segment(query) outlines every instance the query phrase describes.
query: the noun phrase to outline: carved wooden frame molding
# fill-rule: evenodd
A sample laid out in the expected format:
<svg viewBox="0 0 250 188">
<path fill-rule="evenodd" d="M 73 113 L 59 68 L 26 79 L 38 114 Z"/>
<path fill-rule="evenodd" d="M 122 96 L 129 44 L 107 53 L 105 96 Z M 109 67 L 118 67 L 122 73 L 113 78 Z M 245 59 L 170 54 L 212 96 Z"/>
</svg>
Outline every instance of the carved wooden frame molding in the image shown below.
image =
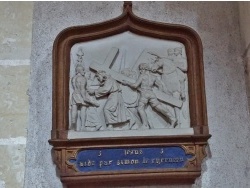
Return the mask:
<svg viewBox="0 0 250 188">
<path fill-rule="evenodd" d="M 210 136 L 208 130 L 206 106 L 204 78 L 202 43 L 198 34 L 191 28 L 182 25 L 168 24 L 150 21 L 140 18 L 132 13 L 132 2 L 125 2 L 122 14 L 117 18 L 104 22 L 96 24 L 84 26 L 77 26 L 68 28 L 59 33 L 54 43 L 53 50 L 53 120 L 51 136 L 49 142 L 53 147 L 53 158 L 59 170 L 61 181 L 67 186 L 71 187 L 78 186 L 82 184 L 95 186 L 100 185 L 139 185 L 194 182 L 201 172 L 201 163 L 206 154 L 205 147 Z M 165 136 L 143 137 L 108 138 L 82 139 L 76 139 L 68 140 L 67 138 L 69 119 L 69 84 L 70 62 L 70 50 L 74 44 L 103 38 L 125 32 L 129 31 L 136 34 L 165 40 L 169 40 L 181 42 L 185 45 L 188 65 L 188 79 L 190 116 L 191 126 L 194 130 L 194 135 L 184 136 Z M 81 149 L 94 148 L 136 147 L 149 146 L 169 146 L 171 145 L 179 145 L 186 148 L 187 151 L 196 154 L 196 159 L 184 169 L 180 170 L 167 170 L 141 171 L 122 173 L 93 173 L 85 174 L 77 173 L 67 165 L 66 160 L 76 152 Z"/>
</svg>

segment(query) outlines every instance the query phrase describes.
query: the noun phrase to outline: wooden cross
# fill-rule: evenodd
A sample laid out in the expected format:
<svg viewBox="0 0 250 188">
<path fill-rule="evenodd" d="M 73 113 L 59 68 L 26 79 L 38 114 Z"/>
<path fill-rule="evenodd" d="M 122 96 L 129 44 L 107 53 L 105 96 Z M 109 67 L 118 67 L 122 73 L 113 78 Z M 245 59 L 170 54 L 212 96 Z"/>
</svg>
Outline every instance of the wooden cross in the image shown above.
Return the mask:
<svg viewBox="0 0 250 188">
<path fill-rule="evenodd" d="M 137 81 L 135 80 L 117 72 L 111 69 L 116 58 L 119 52 L 119 49 L 113 47 L 109 52 L 103 64 L 95 63 L 90 64 L 90 69 L 94 70 L 95 71 L 104 71 L 110 75 L 113 76 L 111 77 L 117 81 L 122 83 L 123 80 L 125 80 L 129 82 L 134 83 Z M 170 95 L 168 95 L 161 91 L 158 90 L 154 91 L 154 92 L 157 98 L 158 99 L 163 102 L 170 104 L 177 107 L 181 107 L 183 102 L 180 100 Z"/>
</svg>

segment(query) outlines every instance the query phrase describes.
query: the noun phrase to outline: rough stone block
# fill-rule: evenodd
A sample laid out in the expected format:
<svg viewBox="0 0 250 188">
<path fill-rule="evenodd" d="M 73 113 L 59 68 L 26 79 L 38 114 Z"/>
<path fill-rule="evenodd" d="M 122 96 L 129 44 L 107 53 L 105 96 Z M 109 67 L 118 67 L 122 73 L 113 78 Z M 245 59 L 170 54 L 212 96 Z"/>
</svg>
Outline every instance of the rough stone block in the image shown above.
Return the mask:
<svg viewBox="0 0 250 188">
<path fill-rule="evenodd" d="M 244 42 L 244 47 L 247 48 L 247 47 L 250 43 L 250 23 L 249 25 L 250 17 L 250 13 L 249 15 L 250 7 L 250 2 L 239 2 L 239 11 L 240 15 L 239 13 L 240 27 L 242 36 L 243 44 Z"/>
<path fill-rule="evenodd" d="M 26 113 L 22 113 L 24 114 L 1 114 L 0 117 L 0 138 L 13 138 L 17 137 L 22 136 L 26 137 L 27 132 L 28 116 L 27 118 L 28 114 Z"/>
<path fill-rule="evenodd" d="M 0 113 L 1 115 L 6 114 L 27 114 L 28 110 L 28 97 L 27 92 L 29 84 L 30 67 L 28 66 L 0 66 L 0 90 L 5 92 L 0 92 Z"/>
<path fill-rule="evenodd" d="M 1 140 L 0 147 L 0 154 L 1 158 L 0 163 L 0 187 L 7 188 L 18 188 L 23 187 L 23 183 L 25 166 L 25 145 L 8 145 L 8 141 L 6 138 L 6 145 L 1 145 L 5 143 Z"/>
<path fill-rule="evenodd" d="M 31 43 L 31 36 L 32 20 L 33 6 L 33 2 L 0 2 L 0 49 L 1 59 L 29 59 L 30 55 Z"/>
</svg>

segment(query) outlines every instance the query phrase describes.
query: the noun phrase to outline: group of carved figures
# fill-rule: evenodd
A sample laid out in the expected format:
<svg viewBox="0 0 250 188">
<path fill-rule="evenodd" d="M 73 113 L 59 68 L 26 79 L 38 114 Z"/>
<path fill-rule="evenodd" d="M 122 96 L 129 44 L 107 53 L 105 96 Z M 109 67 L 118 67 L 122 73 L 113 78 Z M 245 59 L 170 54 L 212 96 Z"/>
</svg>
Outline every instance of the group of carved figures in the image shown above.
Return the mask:
<svg viewBox="0 0 250 188">
<path fill-rule="evenodd" d="M 104 70 L 95 70 L 95 76 L 99 83 L 98 88 L 93 89 L 88 83 L 88 79 L 90 72 L 85 70 L 85 69 L 81 62 L 84 54 L 78 55 L 78 64 L 75 69 L 75 74 L 71 80 L 73 90 L 71 100 L 71 122 L 70 129 L 74 129 L 76 131 L 83 131 L 114 130 L 114 128 L 119 127 L 123 130 L 130 130 L 134 125 L 138 125 L 136 129 L 150 129 L 154 128 L 152 124 L 149 123 L 146 110 L 149 105 L 154 111 L 166 118 L 166 128 L 171 128 L 180 127 L 180 111 L 182 107 L 182 103 L 186 100 L 185 91 L 185 84 L 187 67 L 186 58 L 183 58 L 182 53 L 182 48 L 170 48 L 168 51 L 168 58 L 162 58 L 154 54 L 151 55 L 156 57 L 151 63 L 141 63 L 138 65 L 139 73 L 138 77 L 135 71 L 127 68 L 120 72 L 123 77 L 119 79 L 106 71 Z M 106 97 L 106 100 L 102 110 L 105 121 L 105 126 L 100 123 L 97 123 L 93 125 L 92 129 L 88 129 L 86 122 L 87 115 L 86 110 L 90 107 L 100 108 L 98 101 L 101 97 Z M 125 94 L 133 91 L 139 97 L 133 105 L 129 104 L 129 95 Z M 163 96 L 170 97 L 168 101 L 158 97 L 157 94 L 153 88 L 162 93 Z M 172 100 L 173 98 L 182 102 L 181 105 L 176 105 Z M 124 76 L 129 78 L 134 78 L 135 82 L 131 82 L 128 78 L 123 80 Z M 166 106 L 167 105 L 174 109 L 171 111 Z"/>
</svg>

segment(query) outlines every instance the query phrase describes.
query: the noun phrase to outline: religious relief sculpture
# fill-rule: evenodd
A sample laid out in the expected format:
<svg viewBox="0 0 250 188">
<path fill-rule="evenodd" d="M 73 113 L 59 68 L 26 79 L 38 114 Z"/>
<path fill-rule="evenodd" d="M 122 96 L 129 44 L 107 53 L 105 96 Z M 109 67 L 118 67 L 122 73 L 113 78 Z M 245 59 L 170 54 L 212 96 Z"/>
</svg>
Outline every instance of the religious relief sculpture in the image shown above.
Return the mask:
<svg viewBox="0 0 250 188">
<path fill-rule="evenodd" d="M 86 120 L 86 111 L 89 106 L 94 106 L 98 107 L 100 105 L 90 100 L 87 94 L 87 87 L 86 89 L 87 83 L 87 79 L 85 78 L 85 74 L 84 67 L 81 65 L 77 65 L 76 69 L 75 70 L 76 74 L 72 79 L 72 86 L 74 90 L 72 94 L 71 114 L 71 128 L 69 129 L 74 129 L 77 131 L 86 131 L 86 124 L 85 126 Z M 77 123 L 78 117 L 79 115 L 79 121 L 81 121 Z"/>
<path fill-rule="evenodd" d="M 141 130 L 186 128 L 190 128 L 188 104 L 187 63 L 185 53 L 185 49 L 183 45 L 177 45 L 162 49 L 142 49 L 140 53 L 136 54 L 133 52 L 133 56 L 127 56 L 129 49 L 123 49 L 123 47 L 111 47 L 105 54 L 100 50 L 99 60 L 96 60 L 90 52 L 82 47 L 79 47 L 72 61 L 74 62 L 71 69 L 75 66 L 75 72 L 71 71 L 72 76 L 70 90 L 71 95 L 70 108 L 70 129 L 78 132 L 97 131 L 128 130 Z M 104 59 L 103 64 L 99 61 Z"/>
<path fill-rule="evenodd" d="M 63 30 L 57 37 L 53 46 L 53 113 L 51 137 L 49 142 L 53 147 L 53 160 L 58 168 L 60 177 L 65 187 L 96 187 L 129 186 L 133 180 L 138 185 L 144 185 L 147 178 L 147 185 L 156 185 L 156 181 L 166 185 L 181 179 L 183 183 L 194 183 L 196 178 L 201 175 L 201 164 L 206 155 L 205 148 L 210 137 L 207 121 L 202 50 L 202 43 L 198 34 L 189 27 L 175 24 L 164 24 L 139 18 L 133 13 L 132 2 L 124 2 L 122 15 L 106 22 L 85 26 L 74 26 Z"/>
<path fill-rule="evenodd" d="M 158 72 L 161 76 L 162 81 L 164 85 L 163 88 L 163 92 L 172 96 L 182 101 L 185 101 L 186 97 L 185 92 L 185 82 L 187 78 L 186 74 L 185 73 L 187 70 L 187 66 L 186 59 L 182 57 L 182 48 L 171 48 L 169 49 L 168 50 L 168 57 L 166 58 L 162 58 L 158 56 L 157 61 L 155 61 L 152 67 L 152 71 L 154 72 Z M 182 125 L 181 124 L 180 117 L 180 108 L 182 107 L 174 106 L 175 116 L 177 118 L 178 122 L 178 126 Z"/>
<path fill-rule="evenodd" d="M 129 125 L 129 129 L 138 129 L 142 128 L 142 123 L 139 116 L 138 109 L 138 105 L 139 97 L 140 97 L 139 93 L 135 91 L 136 90 L 132 88 L 123 84 L 121 85 L 120 85 L 122 89 L 122 94 L 125 106 L 127 110 L 129 118 L 130 118 Z M 137 75 L 136 71 L 132 71 L 130 68 L 126 68 L 121 71 L 121 74 L 125 75 L 125 76 L 135 80 L 137 79 Z"/>
<path fill-rule="evenodd" d="M 139 69 L 140 73 L 139 77 L 135 83 L 132 83 L 125 80 L 122 83 L 131 87 L 132 88 L 136 89 L 140 92 L 140 96 L 138 110 L 142 123 L 143 128 L 144 127 L 153 128 L 152 125 L 149 124 L 145 110 L 147 105 L 149 105 L 158 112 L 159 112 L 166 117 L 170 119 L 171 126 L 173 129 L 177 122 L 177 121 L 170 111 L 161 104 L 154 93 L 152 88 L 155 84 L 161 91 L 163 88 L 163 86 L 159 80 L 154 76 L 149 73 L 151 69 L 150 68 L 148 64 L 144 63 L 143 63 L 139 65 Z"/>
<path fill-rule="evenodd" d="M 105 96 L 108 96 L 104 106 L 103 111 L 105 119 L 105 123 L 106 125 L 105 129 L 107 128 L 112 131 L 114 125 L 115 126 L 118 125 L 123 124 L 128 121 L 128 119 L 126 115 L 126 110 L 121 93 L 121 90 L 118 82 L 111 77 L 112 76 L 108 74 L 104 71 L 98 71 L 96 74 L 97 80 L 99 81 L 100 85 L 99 89 L 93 90 L 88 90 L 89 94 L 93 94 L 98 98 Z"/>
</svg>

